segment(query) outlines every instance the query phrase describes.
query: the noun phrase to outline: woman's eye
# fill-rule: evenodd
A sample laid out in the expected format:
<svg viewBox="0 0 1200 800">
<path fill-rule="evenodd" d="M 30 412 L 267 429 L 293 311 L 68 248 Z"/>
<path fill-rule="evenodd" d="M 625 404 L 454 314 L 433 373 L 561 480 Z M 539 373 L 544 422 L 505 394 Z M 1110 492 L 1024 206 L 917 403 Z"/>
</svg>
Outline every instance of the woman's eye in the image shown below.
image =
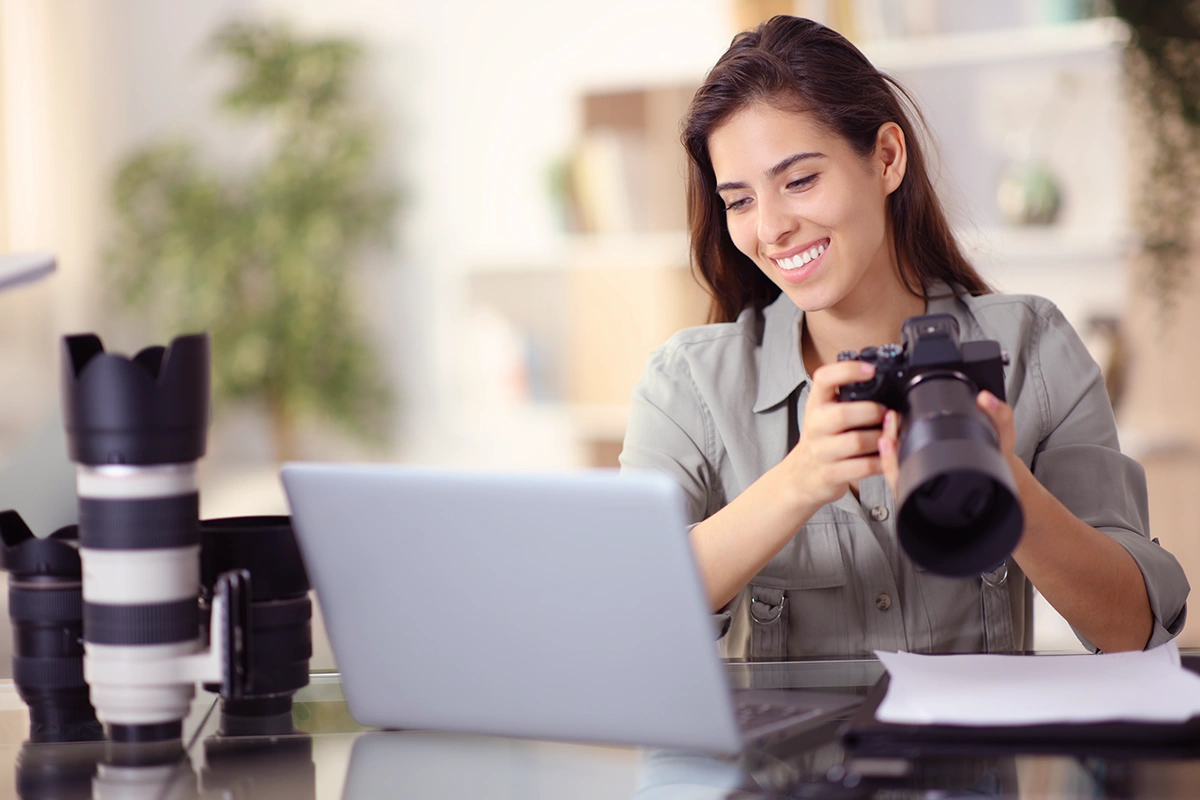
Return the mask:
<svg viewBox="0 0 1200 800">
<path fill-rule="evenodd" d="M 726 203 L 725 208 L 726 211 L 732 211 L 737 210 L 745 206 L 749 202 L 749 198 L 742 198 Z"/>
<path fill-rule="evenodd" d="M 797 189 L 806 187 L 816 179 L 817 175 L 813 174 L 808 176 L 791 181 L 787 185 L 787 189 Z"/>
</svg>

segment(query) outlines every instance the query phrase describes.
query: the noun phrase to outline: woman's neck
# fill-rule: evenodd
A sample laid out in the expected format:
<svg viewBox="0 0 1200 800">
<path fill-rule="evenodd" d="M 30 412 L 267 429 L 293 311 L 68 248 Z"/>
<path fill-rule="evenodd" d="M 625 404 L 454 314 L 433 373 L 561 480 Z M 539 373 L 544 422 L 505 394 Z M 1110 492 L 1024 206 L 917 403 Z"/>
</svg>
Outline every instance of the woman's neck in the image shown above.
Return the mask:
<svg viewBox="0 0 1200 800">
<path fill-rule="evenodd" d="M 863 285 L 836 306 L 805 314 L 803 328 L 800 332 L 801 352 L 805 367 L 810 375 L 823 365 L 836 361 L 838 353 L 847 350 L 859 351 L 868 346 L 876 346 L 891 342 L 899 342 L 903 322 L 910 317 L 925 314 L 926 301 L 908 292 L 896 274 L 896 280 Z"/>
</svg>

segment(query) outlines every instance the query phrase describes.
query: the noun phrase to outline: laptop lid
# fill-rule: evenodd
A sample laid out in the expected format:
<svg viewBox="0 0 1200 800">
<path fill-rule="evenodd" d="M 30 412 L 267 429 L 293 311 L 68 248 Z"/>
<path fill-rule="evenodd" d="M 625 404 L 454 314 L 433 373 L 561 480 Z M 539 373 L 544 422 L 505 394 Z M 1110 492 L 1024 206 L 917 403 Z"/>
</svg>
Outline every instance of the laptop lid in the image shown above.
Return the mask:
<svg viewBox="0 0 1200 800">
<path fill-rule="evenodd" d="M 717 655 L 711 618 L 686 536 L 685 504 L 681 489 L 664 474 L 598 470 L 554 475 L 466 472 L 387 465 L 288 464 L 282 473 L 298 541 L 323 614 L 351 713 L 363 725 L 661 746 L 734 754 L 741 744 L 726 677 Z"/>
</svg>

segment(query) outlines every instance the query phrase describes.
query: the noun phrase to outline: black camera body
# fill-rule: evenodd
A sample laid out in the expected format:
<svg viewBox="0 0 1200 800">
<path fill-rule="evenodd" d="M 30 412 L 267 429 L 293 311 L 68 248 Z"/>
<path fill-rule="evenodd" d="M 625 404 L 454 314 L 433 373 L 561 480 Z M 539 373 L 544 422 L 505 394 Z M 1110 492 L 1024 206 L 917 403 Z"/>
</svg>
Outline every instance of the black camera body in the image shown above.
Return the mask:
<svg viewBox="0 0 1200 800">
<path fill-rule="evenodd" d="M 896 530 L 900 544 L 916 564 L 945 575 L 963 577 L 990 570 L 1010 554 L 1023 533 L 1023 514 L 1013 473 L 999 447 L 999 438 L 988 416 L 977 406 L 976 397 L 984 389 L 1005 401 L 1004 368 L 1009 360 L 998 342 L 991 340 L 960 342 L 958 320 L 946 313 L 907 318 L 902 327 L 902 343 L 842 352 L 837 360 L 859 360 L 876 365 L 873 379 L 840 387 L 839 401 L 874 401 L 900 413 Z"/>
<path fill-rule="evenodd" d="M 839 392 L 839 401 L 873 401 L 904 414 L 908 411 L 908 388 L 925 373 L 950 370 L 973 384 L 979 391 L 986 390 L 1005 401 L 1004 372 L 1008 359 L 997 340 L 979 340 L 960 343 L 958 321 L 950 314 L 934 314 L 909 318 L 902 326 L 902 344 L 887 344 L 877 347 L 867 347 L 860 352 L 844 351 L 838 355 L 838 361 L 859 360 L 875 365 L 876 371 L 872 380 L 842 386 Z"/>
</svg>

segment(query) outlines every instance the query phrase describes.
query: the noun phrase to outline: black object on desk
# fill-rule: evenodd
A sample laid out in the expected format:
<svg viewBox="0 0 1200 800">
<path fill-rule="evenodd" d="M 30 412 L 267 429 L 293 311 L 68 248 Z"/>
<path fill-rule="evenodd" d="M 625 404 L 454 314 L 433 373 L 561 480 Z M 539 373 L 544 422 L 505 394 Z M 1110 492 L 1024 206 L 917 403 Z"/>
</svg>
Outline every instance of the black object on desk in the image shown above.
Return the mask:
<svg viewBox="0 0 1200 800">
<path fill-rule="evenodd" d="M 876 719 L 876 711 L 886 695 L 889 677 L 886 672 L 868 695 L 863 704 L 840 731 L 843 743 L 853 757 L 917 758 L 928 757 L 974 757 L 996 754 L 1041 754 L 1086 755 L 1113 758 L 1200 758 L 1200 716 L 1181 723 L 1121 722 L 996 726 L 976 726 L 884 723 Z M 1182 666 L 1200 675 L 1200 656 L 1182 656 Z"/>
</svg>

